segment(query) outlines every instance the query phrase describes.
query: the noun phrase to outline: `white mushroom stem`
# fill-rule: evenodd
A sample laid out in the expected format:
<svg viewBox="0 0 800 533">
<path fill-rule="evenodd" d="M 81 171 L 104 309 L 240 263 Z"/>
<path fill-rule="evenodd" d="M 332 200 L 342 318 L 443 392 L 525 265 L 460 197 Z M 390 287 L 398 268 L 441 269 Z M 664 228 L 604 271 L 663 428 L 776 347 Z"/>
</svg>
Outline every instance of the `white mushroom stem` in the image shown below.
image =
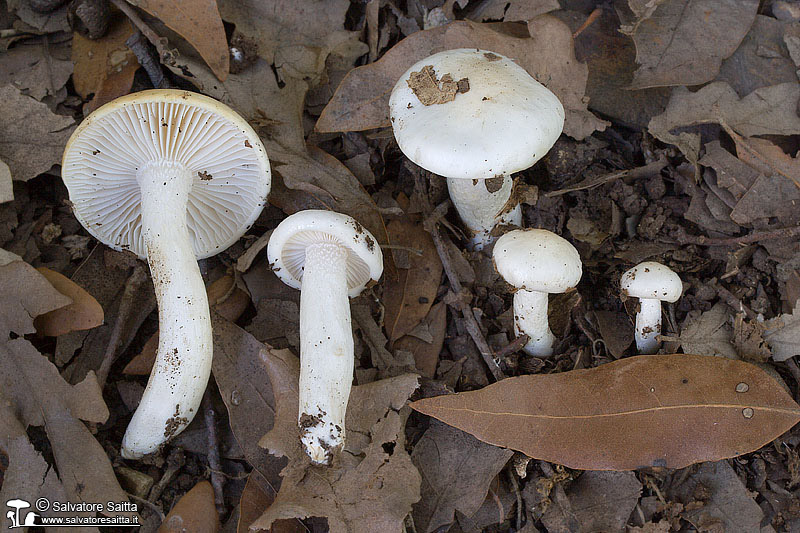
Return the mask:
<svg viewBox="0 0 800 533">
<path fill-rule="evenodd" d="M 635 338 L 638 351 L 642 354 L 653 354 L 657 352 L 660 346 L 660 342 L 657 338 L 661 332 L 662 314 L 661 301 L 657 299 L 647 298 L 639 298 L 639 310 L 636 316 L 635 331 Z"/>
<path fill-rule="evenodd" d="M 301 291 L 300 314 L 300 349 L 299 410 L 298 419 L 301 431 L 301 440 L 309 457 L 316 463 L 328 464 L 331 458 L 343 445 L 345 437 L 345 415 L 353 378 L 354 352 L 347 282 L 347 263 L 348 251 L 344 246 L 332 242 L 312 244 L 306 248 Z"/>
<path fill-rule="evenodd" d="M 555 338 L 548 325 L 548 293 L 536 291 L 519 290 L 514 294 L 513 305 L 515 331 L 517 335 L 527 334 L 530 338 L 523 350 L 530 355 L 540 357 L 547 357 L 552 355 Z"/>
<path fill-rule="evenodd" d="M 448 178 L 447 182 L 450 197 L 463 222 L 472 233 L 471 245 L 472 249 L 481 250 L 486 245 L 494 240 L 490 233 L 495 226 L 503 224 L 522 226 L 522 213 L 519 204 L 515 204 L 512 208 L 504 211 L 513 191 L 513 179 L 509 176 L 503 176 L 500 188 L 494 192 L 490 192 L 487 188 L 487 180 L 483 179 L 476 180 Z"/>
<path fill-rule="evenodd" d="M 211 324 L 207 296 L 186 224 L 188 195 L 192 180 L 187 178 L 188 170 L 181 165 L 164 161 L 148 164 L 137 176 L 141 190 L 141 206 L 143 234 L 158 305 L 159 325 L 159 344 L 155 363 L 142 399 L 128 427 L 123 440 L 121 452 L 124 458 L 134 459 L 155 451 L 165 442 L 183 430 L 197 413 L 210 374 L 213 348 Z"/>
</svg>

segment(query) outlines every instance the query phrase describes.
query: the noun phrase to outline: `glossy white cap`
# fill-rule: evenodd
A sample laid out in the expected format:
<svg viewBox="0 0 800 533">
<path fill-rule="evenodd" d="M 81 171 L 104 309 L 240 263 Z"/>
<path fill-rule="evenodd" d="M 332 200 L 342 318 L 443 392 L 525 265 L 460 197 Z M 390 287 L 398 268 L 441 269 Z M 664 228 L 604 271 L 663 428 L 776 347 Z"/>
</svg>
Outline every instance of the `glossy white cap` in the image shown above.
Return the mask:
<svg viewBox="0 0 800 533">
<path fill-rule="evenodd" d="M 454 179 L 482 179 L 507 175 L 530 167 L 550 149 L 562 132 L 565 114 L 563 106 L 555 95 L 509 58 L 493 52 L 474 49 L 456 49 L 437 53 L 416 63 L 399 79 L 390 96 L 390 116 L 395 137 L 399 146 L 406 156 L 420 166 L 436 174 Z M 455 83 L 465 79 L 470 88 L 465 92 L 457 92 L 453 100 L 445 103 L 424 105 L 408 84 L 412 73 L 422 71 L 425 66 L 432 66 L 438 81 L 448 74 Z"/>
<path fill-rule="evenodd" d="M 493 257 L 496 270 L 508 283 L 521 290 L 549 293 L 562 293 L 577 285 L 582 275 L 582 264 L 578 251 L 565 239 L 549 231 L 541 229 L 524 229 L 510 231 L 499 238 L 494 246 Z"/>
<path fill-rule="evenodd" d="M 621 277 L 620 286 L 623 295 L 644 299 L 654 299 L 662 301 L 673 302 L 677 301 L 681 296 L 683 287 L 679 276 L 668 267 L 657 262 L 648 261 L 639 264 L 625 272 Z"/>
</svg>

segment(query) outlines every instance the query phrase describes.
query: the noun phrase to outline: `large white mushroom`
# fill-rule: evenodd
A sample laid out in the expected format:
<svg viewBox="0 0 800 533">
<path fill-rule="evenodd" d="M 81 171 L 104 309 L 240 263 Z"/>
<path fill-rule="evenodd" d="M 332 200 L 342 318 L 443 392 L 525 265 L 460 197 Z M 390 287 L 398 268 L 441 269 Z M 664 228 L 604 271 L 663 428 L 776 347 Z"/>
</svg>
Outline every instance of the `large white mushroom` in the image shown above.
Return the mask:
<svg viewBox="0 0 800 533">
<path fill-rule="evenodd" d="M 196 261 L 220 252 L 238 240 L 261 213 L 270 189 L 271 177 L 266 151 L 253 129 L 230 108 L 208 97 L 180 90 L 151 90 L 128 95 L 102 106 L 83 121 L 71 137 L 64 153 L 62 173 L 76 217 L 95 238 L 117 250 L 129 250 L 148 262 L 155 287 L 159 317 L 159 343 L 156 361 L 145 391 L 123 439 L 122 456 L 135 459 L 157 450 L 161 444 L 182 431 L 196 414 L 210 374 L 212 355 L 212 334 L 206 290 Z"/>
<path fill-rule="evenodd" d="M 661 301 L 674 302 L 680 298 L 683 287 L 679 276 L 668 267 L 657 262 L 649 261 L 639 264 L 625 272 L 621 278 L 620 286 L 623 297 L 635 297 L 639 299 L 639 308 L 636 316 L 635 333 L 635 338 L 638 351 L 643 354 L 653 354 L 657 352 L 661 343 L 658 337 L 661 332 L 662 316 Z"/>
<path fill-rule="evenodd" d="M 576 286 L 580 280 L 582 273 L 582 263 L 577 250 L 565 239 L 549 231 L 541 229 L 511 230 L 499 238 L 495 244 L 493 252 L 493 260 L 497 271 L 507 282 L 516 288 L 513 299 L 514 325 L 517 334 L 527 334 L 530 338 L 524 349 L 526 353 L 540 357 L 552 356 L 555 338 L 548 325 L 548 294 L 553 293 L 562 293 Z"/>
<path fill-rule="evenodd" d="M 383 273 L 383 259 L 380 247 L 374 237 L 352 217 L 330 211 L 308 210 L 298 212 L 284 219 L 272 233 L 267 248 L 268 258 L 274 272 L 287 285 L 301 290 L 300 315 L 300 367 L 298 420 L 303 446 L 312 461 L 327 465 L 341 449 L 345 439 L 345 415 L 353 378 L 354 354 L 349 297 L 357 296 L 371 282 L 376 282 Z"/>
<path fill-rule="evenodd" d="M 416 63 L 403 74 L 392 91 L 389 104 L 393 131 L 399 147 L 409 159 L 430 172 L 446 177 L 450 196 L 462 220 L 472 235 L 472 246 L 479 249 L 493 240 L 490 232 L 498 224 L 521 225 L 521 211 L 517 201 L 512 198 L 513 186 L 512 174 L 532 166 L 551 148 L 561 133 L 565 116 L 563 106 L 555 95 L 509 58 L 490 51 L 471 49 L 454 49 L 435 54 Z"/>
</svg>

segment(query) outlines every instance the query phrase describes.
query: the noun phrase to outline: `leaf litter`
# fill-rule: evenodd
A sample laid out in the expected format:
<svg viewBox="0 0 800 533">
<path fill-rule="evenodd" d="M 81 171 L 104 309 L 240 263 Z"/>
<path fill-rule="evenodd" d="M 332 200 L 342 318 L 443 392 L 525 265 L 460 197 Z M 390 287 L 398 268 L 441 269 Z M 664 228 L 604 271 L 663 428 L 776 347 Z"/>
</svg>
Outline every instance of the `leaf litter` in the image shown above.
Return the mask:
<svg viewBox="0 0 800 533">
<path fill-rule="evenodd" d="M 2 496 L 82 501 L 125 497 L 122 487 L 149 501 L 138 509 L 153 528 L 200 517 L 209 530 L 329 530 L 596 531 L 793 531 L 799 527 L 797 445 L 795 394 L 800 378 L 796 305 L 800 291 L 797 143 L 798 30 L 788 2 L 679 0 L 603 3 L 535 1 L 326 2 L 262 3 L 192 0 L 177 8 L 162 2 L 137 2 L 138 21 L 116 12 L 106 35 L 91 41 L 70 28 L 67 6 L 39 14 L 26 2 L 8 2 L 0 61 L 0 84 L 6 107 L 0 182 L 0 325 L 12 333 L 0 345 L 3 387 L 0 409 L 0 479 Z M 80 117 L 117 96 L 148 87 L 157 70 L 168 83 L 197 89 L 230 105 L 255 127 L 267 146 L 273 169 L 272 202 L 242 241 L 202 264 L 216 308 L 214 377 L 207 409 L 179 439 L 143 463 L 120 464 L 118 442 L 150 370 L 157 322 L 151 285 L 142 262 L 96 245 L 74 219 L 58 175 L 63 145 Z M 511 321 L 511 295 L 484 254 L 464 252 L 455 215 L 446 212 L 446 186 L 403 159 L 387 126 L 387 93 L 411 63 L 450 47 L 479 47 L 510 56 L 561 98 L 567 111 L 565 135 L 541 164 L 515 177 L 531 191 L 523 209 L 525 226 L 551 229 L 577 244 L 584 262 L 584 277 L 576 292 L 551 300 L 551 325 L 559 340 L 556 356 L 542 361 L 520 352 Z M 297 448 L 295 415 L 298 294 L 276 280 L 262 254 L 271 230 L 285 215 L 307 207 L 339 210 L 355 217 L 387 245 L 385 278 L 352 304 L 356 367 L 347 450 L 332 470 L 311 467 Z M 617 427 L 630 445 L 618 454 L 599 430 L 589 435 L 576 424 L 511 443 L 525 428 L 498 415 L 481 428 L 450 418 L 456 429 L 405 407 L 476 397 L 479 412 L 524 406 L 532 391 L 506 392 L 518 380 L 535 379 L 546 391 L 529 404 L 541 410 L 555 400 L 576 410 L 603 373 L 629 365 L 658 368 L 659 356 L 639 363 L 631 341 L 636 302 L 620 303 L 617 279 L 634 262 L 654 258 L 678 270 L 686 286 L 682 300 L 664 307 L 663 342 L 689 383 L 652 383 L 660 399 L 697 384 L 674 408 L 681 416 L 664 416 L 635 379 L 623 393 L 598 395 L 593 407 L 649 405 L 657 414 L 635 428 Z M 723 430 L 683 426 L 690 410 L 705 413 L 722 394 L 726 399 Z M 36 268 L 48 268 L 75 285 L 53 286 Z M 583 468 L 644 466 L 634 472 L 577 470 L 542 460 Z M 139 31 L 153 39 L 155 51 L 127 40 Z M 448 239 L 438 248 L 427 234 L 437 223 Z M 436 73 L 436 93 L 453 91 Z M 643 371 L 645 384 L 662 371 Z M 740 403 L 766 395 L 771 401 Z"/>
</svg>

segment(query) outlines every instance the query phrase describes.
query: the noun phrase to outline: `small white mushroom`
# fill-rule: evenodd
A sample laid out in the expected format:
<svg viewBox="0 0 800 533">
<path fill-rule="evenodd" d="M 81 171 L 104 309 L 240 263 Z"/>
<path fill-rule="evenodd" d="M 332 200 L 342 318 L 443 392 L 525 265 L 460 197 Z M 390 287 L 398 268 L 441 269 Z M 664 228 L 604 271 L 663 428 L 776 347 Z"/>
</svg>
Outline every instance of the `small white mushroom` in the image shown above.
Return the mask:
<svg viewBox="0 0 800 533">
<path fill-rule="evenodd" d="M 210 374 L 212 357 L 212 335 L 207 294 L 196 259 L 214 255 L 237 241 L 261 213 L 270 189 L 270 170 L 266 152 L 255 131 L 230 108 L 208 97 L 180 90 L 154 90 L 135 93 L 108 103 L 87 117 L 71 136 L 64 153 L 62 174 L 76 217 L 95 238 L 117 250 L 128 250 L 148 261 L 155 288 L 159 318 L 159 343 L 156 361 L 142 399 L 124 436 L 121 454 L 127 458 L 137 458 L 157 450 L 159 446 L 184 429 L 196 414 Z"/>
<path fill-rule="evenodd" d="M 345 414 L 353 378 L 354 354 L 349 297 L 358 296 L 368 283 L 378 281 L 383 271 L 383 259 L 380 247 L 372 234 L 351 217 L 330 211 L 307 210 L 298 212 L 284 219 L 272 233 L 267 250 L 268 258 L 274 272 L 287 285 L 301 290 L 300 315 L 300 365 L 298 422 L 301 429 L 301 440 L 307 454 L 315 463 L 328 464 L 341 449 L 345 439 Z"/>
<path fill-rule="evenodd" d="M 625 272 L 621 278 L 620 286 L 623 297 L 635 297 L 639 299 L 639 309 L 636 316 L 635 331 L 635 338 L 638 351 L 643 354 L 653 354 L 657 352 L 660 346 L 659 336 L 661 332 L 662 315 L 661 301 L 674 302 L 680 298 L 682 291 L 682 283 L 678 275 L 668 267 L 656 262 L 643 262 Z"/>
<path fill-rule="evenodd" d="M 517 289 L 514 295 L 513 304 L 515 331 L 517 335 L 526 334 L 531 338 L 523 349 L 529 354 L 540 357 L 552 356 L 555 338 L 548 325 L 548 293 L 563 293 L 577 285 L 582 275 L 582 263 L 577 250 L 565 239 L 549 231 L 540 229 L 511 230 L 499 238 L 494 246 L 493 258 L 496 270 L 506 281 Z"/>
<path fill-rule="evenodd" d="M 393 131 L 399 147 L 409 159 L 430 172 L 446 177 L 450 196 L 462 220 L 472 234 L 472 247 L 479 249 L 494 240 L 490 231 L 499 224 L 521 225 L 521 208 L 512 196 L 513 182 L 510 174 L 529 168 L 545 155 L 561 134 L 565 116 L 563 106 L 555 95 L 509 58 L 490 51 L 471 49 L 456 49 L 437 53 L 416 63 L 403 74 L 392 91 L 389 104 Z"/>
</svg>

